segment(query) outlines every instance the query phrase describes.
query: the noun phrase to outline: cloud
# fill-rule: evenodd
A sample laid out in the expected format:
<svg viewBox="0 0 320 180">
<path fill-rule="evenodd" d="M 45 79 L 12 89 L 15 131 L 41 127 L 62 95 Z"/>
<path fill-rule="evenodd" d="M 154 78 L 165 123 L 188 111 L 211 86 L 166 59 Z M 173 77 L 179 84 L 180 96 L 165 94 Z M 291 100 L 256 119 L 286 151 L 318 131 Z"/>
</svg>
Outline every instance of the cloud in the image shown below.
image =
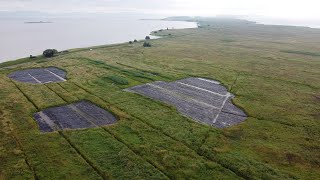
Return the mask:
<svg viewBox="0 0 320 180">
<path fill-rule="evenodd" d="M 91 1 L 85 0 L 0 0 L 0 11 L 9 11 L 13 12 L 20 11 L 31 11 L 51 13 L 72 13 L 76 12 L 83 13 L 114 13 L 123 12 L 140 13 L 161 14 L 167 12 L 165 11 L 170 5 L 170 3 L 166 3 L 172 0 L 155 1 L 150 3 L 152 1 L 142 0 L 89 0 Z"/>
<path fill-rule="evenodd" d="M 53 13 L 83 12 L 98 13 L 128 12 L 158 14 L 171 15 L 191 15 L 212 16 L 220 14 L 241 15 L 262 15 L 262 16 L 303 19 L 304 18 L 320 18 L 320 11 L 317 10 L 320 5 L 319 0 L 160 0 L 162 1 L 156 0 L 0 0 L 0 11 L 39 11 Z"/>
</svg>

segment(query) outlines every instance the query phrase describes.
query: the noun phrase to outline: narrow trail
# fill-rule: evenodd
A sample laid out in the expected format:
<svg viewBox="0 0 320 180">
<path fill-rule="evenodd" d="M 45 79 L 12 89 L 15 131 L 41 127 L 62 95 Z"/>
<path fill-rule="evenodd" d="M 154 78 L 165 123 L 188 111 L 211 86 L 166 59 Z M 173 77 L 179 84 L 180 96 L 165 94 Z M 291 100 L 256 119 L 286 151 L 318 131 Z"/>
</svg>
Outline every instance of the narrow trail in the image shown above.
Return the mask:
<svg viewBox="0 0 320 180">
<path fill-rule="evenodd" d="M 27 94 L 23 92 L 21 88 L 12 80 L 11 81 L 15 86 L 23 95 L 28 101 L 29 102 L 38 110 L 39 108 L 31 99 Z"/>
<path fill-rule="evenodd" d="M 239 77 L 240 77 L 241 73 L 239 72 L 236 77 L 236 78 L 232 84 L 229 90 L 229 92 L 231 92 L 234 86 L 234 84 L 235 86 L 237 82 Z"/>
<path fill-rule="evenodd" d="M 72 142 L 62 131 L 58 131 L 58 132 L 60 135 L 62 137 L 67 141 L 72 148 L 76 151 L 79 156 L 81 156 L 84 161 L 93 168 L 96 173 L 100 176 L 102 177 L 100 178 L 107 180 L 111 178 L 109 177 L 98 167 L 88 158 L 81 152 L 79 148 L 75 147 L 77 146 L 72 143 Z"/>
<path fill-rule="evenodd" d="M 60 98 L 65 102 L 68 102 L 66 99 L 54 91 L 49 85 L 45 84 L 44 84 L 47 88 Z"/>
<path fill-rule="evenodd" d="M 30 164 L 30 161 L 26 153 L 25 152 L 24 148 L 23 148 L 22 144 L 15 133 L 13 131 L 12 134 L 13 132 L 13 137 L 15 140 L 19 148 L 22 152 L 25 160 L 25 162 L 32 173 L 35 180 L 38 180 L 39 178 L 34 167 Z"/>
<path fill-rule="evenodd" d="M 17 134 L 16 134 L 14 130 L 11 130 L 12 129 L 16 129 L 13 127 L 12 126 L 10 121 L 10 126 L 11 126 L 10 131 L 12 134 L 13 139 L 14 139 L 17 144 L 19 149 L 22 151 L 24 158 L 26 164 L 32 173 L 35 180 L 37 180 L 39 179 L 35 169 L 31 164 L 29 158 L 26 153 L 21 142 L 20 141 Z M 30 102 L 37 110 L 38 108 L 34 103 L 18 86 L 15 82 L 11 80 L 11 81 L 14 85 L 22 94 L 26 99 L 29 103 Z"/>
<path fill-rule="evenodd" d="M 226 93 L 228 94 L 226 95 L 224 100 L 220 108 L 219 107 L 219 111 L 216 116 L 213 120 L 212 123 L 215 124 L 219 116 L 222 111 L 222 110 L 224 107 L 226 103 L 229 98 L 230 96 L 231 98 L 231 94 L 230 93 Z"/>
</svg>

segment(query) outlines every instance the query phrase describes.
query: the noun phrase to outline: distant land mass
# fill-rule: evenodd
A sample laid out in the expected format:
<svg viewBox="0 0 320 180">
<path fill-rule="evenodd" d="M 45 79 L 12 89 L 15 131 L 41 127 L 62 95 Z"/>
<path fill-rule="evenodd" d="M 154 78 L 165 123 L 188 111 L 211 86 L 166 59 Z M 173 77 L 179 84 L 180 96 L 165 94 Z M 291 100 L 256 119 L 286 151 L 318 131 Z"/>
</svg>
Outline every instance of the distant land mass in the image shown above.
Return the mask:
<svg viewBox="0 0 320 180">
<path fill-rule="evenodd" d="M 54 22 L 44 21 L 36 21 L 32 22 L 24 22 L 27 23 L 52 23 Z"/>
<path fill-rule="evenodd" d="M 218 23 L 218 22 L 225 23 L 247 23 L 254 24 L 257 22 L 253 21 L 247 20 L 239 18 L 232 16 L 223 16 L 211 17 L 207 17 L 193 16 L 195 17 L 189 16 L 174 16 L 170 17 L 164 18 L 161 20 L 174 21 L 180 21 L 197 22 L 206 22 L 208 21 Z"/>
</svg>

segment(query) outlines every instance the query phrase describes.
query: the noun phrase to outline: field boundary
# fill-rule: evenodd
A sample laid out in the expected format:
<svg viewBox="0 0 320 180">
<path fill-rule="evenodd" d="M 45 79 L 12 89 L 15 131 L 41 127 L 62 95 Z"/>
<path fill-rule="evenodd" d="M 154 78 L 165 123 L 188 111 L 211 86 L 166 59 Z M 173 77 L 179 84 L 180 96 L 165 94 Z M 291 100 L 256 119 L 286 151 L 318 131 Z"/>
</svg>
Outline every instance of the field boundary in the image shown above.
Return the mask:
<svg viewBox="0 0 320 180">
<path fill-rule="evenodd" d="M 144 124 L 156 131 L 159 132 L 169 138 L 173 140 L 182 144 L 190 150 L 194 152 L 201 157 L 202 157 L 210 161 L 218 164 L 222 167 L 229 170 L 236 175 L 241 178 L 247 179 L 241 173 L 237 173 L 239 172 L 233 170 L 228 167 L 225 166 L 219 162 L 209 158 L 208 157 L 201 154 L 196 150 L 195 150 L 185 143 L 181 141 L 180 141 L 164 132 L 158 128 L 155 127 L 135 116 L 129 113 L 127 113 L 127 114 L 143 123 Z M 91 92 L 80 86 L 75 83 L 79 88 L 81 88 L 87 92 L 88 93 L 98 98 L 109 105 L 110 103 L 98 96 Z M 123 111 L 120 107 L 119 109 Z M 209 129 L 208 132 L 210 131 Z"/>
<path fill-rule="evenodd" d="M 94 164 L 90 163 L 92 162 L 90 161 L 77 149 L 76 148 L 72 143 L 65 138 L 64 134 L 60 131 L 59 132 L 60 136 L 64 138 L 68 143 L 77 153 L 94 171 L 97 171 L 95 172 L 104 179 L 108 179 L 104 174 L 100 174 L 102 173 L 98 171 L 100 170 L 96 168 Z M 20 91 L 28 100 L 28 101 L 32 103 L 35 108 L 36 108 L 39 112 L 40 108 L 38 108 L 34 102 L 30 100 L 26 94 L 14 83 L 16 86 Z M 52 91 L 49 87 L 48 89 Z M 34 173 L 36 173 L 35 171 Z"/>
<path fill-rule="evenodd" d="M 125 146 L 129 149 L 136 155 L 146 162 L 148 163 L 164 175 L 169 179 L 172 179 L 172 177 L 166 173 L 158 167 L 153 163 L 150 161 L 146 159 L 141 155 L 134 150 L 134 148 L 130 147 L 128 144 L 123 141 L 113 133 L 105 128 L 102 127 L 95 124 L 96 123 L 91 122 L 92 124 L 96 126 L 96 128 L 102 129 L 104 132 L 110 134 L 116 140 Z M 85 159 L 85 158 L 89 160 L 87 162 L 94 168 L 95 165 L 87 158 L 86 157 L 86 156 L 81 153 L 81 150 L 77 149 L 76 148 L 76 145 L 72 145 L 72 142 L 68 140 L 69 139 L 62 133 L 64 132 L 60 131 L 58 132 L 65 136 L 64 138 L 68 141 L 71 146 L 76 149 L 78 153 Z M 82 89 L 87 93 L 96 97 L 100 99 L 99 97 L 86 91 L 86 90 L 79 86 L 75 83 L 72 83 L 74 84 L 78 87 Z M 53 90 L 49 88 L 52 91 L 58 96 L 62 98 L 58 93 Z M 66 103 L 70 103 L 70 102 L 64 99 L 63 99 Z M 104 101 L 102 101 L 108 104 L 108 105 L 110 104 Z M 87 115 L 91 117 L 88 113 Z M 102 172 L 104 171 L 100 170 L 98 170 Z M 68 92 L 70 91 L 65 90 Z M 80 98 L 75 97 L 78 99 Z"/>
</svg>

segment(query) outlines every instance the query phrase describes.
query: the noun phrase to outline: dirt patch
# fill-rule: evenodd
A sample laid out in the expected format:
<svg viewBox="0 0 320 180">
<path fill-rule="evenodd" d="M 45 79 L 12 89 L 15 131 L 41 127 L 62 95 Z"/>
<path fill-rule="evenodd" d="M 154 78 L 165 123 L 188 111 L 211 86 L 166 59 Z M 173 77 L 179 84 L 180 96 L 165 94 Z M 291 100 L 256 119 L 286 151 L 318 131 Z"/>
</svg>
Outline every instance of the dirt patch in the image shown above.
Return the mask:
<svg viewBox="0 0 320 180">
<path fill-rule="evenodd" d="M 36 84 L 44 84 L 54 82 L 61 82 L 66 81 L 66 72 L 54 67 L 51 67 L 47 68 L 41 68 L 27 69 L 19 71 L 16 71 L 8 75 L 8 77 L 14 80 L 21 82 Z"/>
<path fill-rule="evenodd" d="M 243 121 L 247 118 L 246 114 L 240 109 L 234 105 L 231 100 L 234 96 L 223 86 L 219 82 L 212 80 L 201 78 L 189 78 L 169 83 L 160 81 L 155 82 L 129 88 L 126 91 L 132 92 L 155 99 L 174 106 L 184 115 L 191 118 L 196 121 L 202 123 L 212 125 L 219 128 L 225 128 L 239 123 Z"/>
<path fill-rule="evenodd" d="M 117 121 L 116 117 L 109 112 L 87 101 L 81 101 L 79 102 L 63 106 L 56 107 L 50 108 L 34 114 L 34 117 L 38 124 L 39 128 L 42 132 L 50 132 L 65 129 L 73 129 L 90 128 L 102 126 L 116 123 Z"/>
<path fill-rule="evenodd" d="M 314 96 L 317 101 L 320 102 L 320 95 L 316 95 Z"/>
</svg>

